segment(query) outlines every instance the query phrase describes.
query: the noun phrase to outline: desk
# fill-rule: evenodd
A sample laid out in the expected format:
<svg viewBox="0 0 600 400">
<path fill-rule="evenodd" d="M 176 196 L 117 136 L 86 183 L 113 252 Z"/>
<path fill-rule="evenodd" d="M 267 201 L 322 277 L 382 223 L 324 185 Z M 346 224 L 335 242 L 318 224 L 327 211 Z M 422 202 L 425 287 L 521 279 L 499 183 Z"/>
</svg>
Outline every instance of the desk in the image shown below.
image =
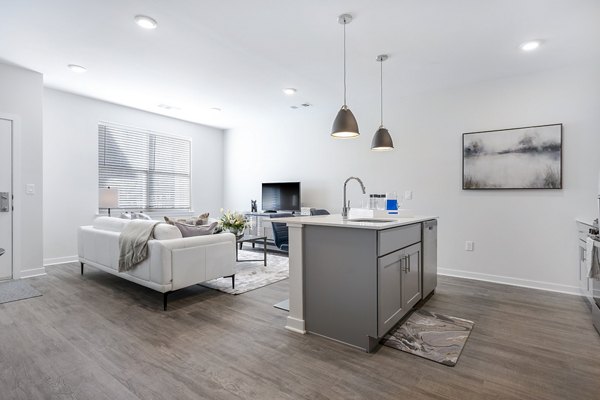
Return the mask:
<svg viewBox="0 0 600 400">
<path fill-rule="evenodd" d="M 267 238 L 265 235 L 259 236 L 246 234 L 240 238 L 235 241 L 239 244 L 240 251 L 244 242 L 252 243 L 254 248 L 255 243 L 259 241 L 263 241 L 263 259 L 239 260 L 238 255 L 238 247 L 236 244 L 236 261 L 240 262 L 255 261 L 263 261 L 265 266 L 267 266 Z"/>
</svg>

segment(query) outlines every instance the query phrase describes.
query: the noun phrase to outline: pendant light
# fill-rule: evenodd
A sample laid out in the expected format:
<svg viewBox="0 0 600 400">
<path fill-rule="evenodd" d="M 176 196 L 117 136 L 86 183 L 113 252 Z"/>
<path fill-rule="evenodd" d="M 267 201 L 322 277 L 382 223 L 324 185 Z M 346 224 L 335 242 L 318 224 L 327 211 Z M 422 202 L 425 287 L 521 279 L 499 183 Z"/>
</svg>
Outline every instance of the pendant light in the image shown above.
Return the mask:
<svg viewBox="0 0 600 400">
<path fill-rule="evenodd" d="M 378 55 L 376 59 L 380 64 L 380 104 L 381 108 L 380 113 L 380 125 L 373 137 L 371 146 L 371 150 L 376 151 L 389 151 L 394 149 L 393 142 L 391 136 L 389 132 L 383 125 L 383 62 L 388 59 L 388 55 L 382 54 L 384 55 Z"/>
<path fill-rule="evenodd" d="M 352 21 L 352 16 L 349 14 L 343 14 L 338 17 L 338 22 L 344 26 L 344 59 L 343 66 L 344 74 L 343 78 L 344 86 L 344 103 L 337 115 L 334 121 L 332 128 L 331 136 L 335 138 L 354 138 L 359 136 L 358 124 L 353 114 L 346 104 L 346 25 Z"/>
</svg>

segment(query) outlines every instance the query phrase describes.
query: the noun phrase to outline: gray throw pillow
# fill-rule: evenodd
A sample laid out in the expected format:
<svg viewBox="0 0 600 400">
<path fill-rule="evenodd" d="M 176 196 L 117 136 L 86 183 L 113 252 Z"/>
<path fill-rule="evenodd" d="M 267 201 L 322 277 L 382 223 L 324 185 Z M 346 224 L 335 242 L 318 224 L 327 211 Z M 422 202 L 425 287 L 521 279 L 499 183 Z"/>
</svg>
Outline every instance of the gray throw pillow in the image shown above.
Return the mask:
<svg viewBox="0 0 600 400">
<path fill-rule="evenodd" d="M 207 235 L 212 235 L 217 225 L 217 222 L 213 222 L 212 224 L 205 226 L 200 226 L 183 224 L 178 222 L 172 222 L 180 231 L 183 237 L 189 237 Z"/>
</svg>

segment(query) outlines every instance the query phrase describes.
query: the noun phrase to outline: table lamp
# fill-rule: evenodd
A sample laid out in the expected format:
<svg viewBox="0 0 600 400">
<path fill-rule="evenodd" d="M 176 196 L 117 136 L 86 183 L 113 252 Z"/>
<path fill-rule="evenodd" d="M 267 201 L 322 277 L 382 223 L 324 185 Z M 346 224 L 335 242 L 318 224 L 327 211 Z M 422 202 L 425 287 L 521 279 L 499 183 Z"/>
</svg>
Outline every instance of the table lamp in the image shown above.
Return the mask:
<svg viewBox="0 0 600 400">
<path fill-rule="evenodd" d="M 104 208 L 108 209 L 108 216 L 111 216 L 111 208 L 118 208 L 119 192 L 118 188 L 113 188 L 107 187 L 109 188 L 100 188 L 99 195 L 99 208 Z"/>
</svg>

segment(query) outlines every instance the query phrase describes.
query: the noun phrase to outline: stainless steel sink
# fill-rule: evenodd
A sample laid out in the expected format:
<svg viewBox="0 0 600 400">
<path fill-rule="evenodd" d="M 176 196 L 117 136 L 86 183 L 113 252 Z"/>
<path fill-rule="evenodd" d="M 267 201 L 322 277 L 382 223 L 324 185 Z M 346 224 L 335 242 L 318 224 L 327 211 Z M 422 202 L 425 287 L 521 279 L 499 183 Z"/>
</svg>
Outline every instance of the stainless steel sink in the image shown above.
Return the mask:
<svg viewBox="0 0 600 400">
<path fill-rule="evenodd" d="M 385 219 L 367 218 L 357 218 L 353 219 L 348 219 L 348 221 L 355 222 L 359 222 L 378 223 L 387 223 L 396 221 L 393 219 Z"/>
</svg>

